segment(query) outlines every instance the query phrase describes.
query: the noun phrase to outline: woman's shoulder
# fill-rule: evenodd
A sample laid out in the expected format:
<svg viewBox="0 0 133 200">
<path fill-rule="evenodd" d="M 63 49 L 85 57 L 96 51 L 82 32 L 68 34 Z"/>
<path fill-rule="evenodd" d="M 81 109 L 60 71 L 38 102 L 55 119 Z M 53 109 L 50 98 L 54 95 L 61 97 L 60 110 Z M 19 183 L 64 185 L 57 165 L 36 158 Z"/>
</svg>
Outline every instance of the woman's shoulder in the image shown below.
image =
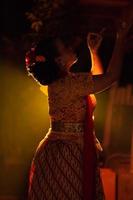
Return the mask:
<svg viewBox="0 0 133 200">
<path fill-rule="evenodd" d="M 77 73 L 72 73 L 69 75 L 69 79 L 76 81 L 77 79 L 77 82 L 89 80 L 92 80 L 92 76 L 91 72 L 87 73 L 89 72 L 79 72 Z"/>
<path fill-rule="evenodd" d="M 68 94 L 72 96 L 78 95 L 82 96 L 87 95 L 91 93 L 92 93 L 93 87 L 93 82 L 91 73 L 82 72 L 80 73 L 70 73 L 63 78 L 61 78 L 55 81 L 51 84 L 50 84 L 48 88 L 49 94 L 56 95 Z"/>
<path fill-rule="evenodd" d="M 68 86 L 79 83 L 83 84 L 81 83 L 88 80 L 92 80 L 92 74 L 87 72 L 79 72 L 77 73 L 68 73 L 65 77 L 58 79 L 50 84 L 49 83 L 49 88 L 54 87 L 60 86 L 61 88 L 61 86 L 64 87 L 66 85 L 70 85 Z"/>
</svg>

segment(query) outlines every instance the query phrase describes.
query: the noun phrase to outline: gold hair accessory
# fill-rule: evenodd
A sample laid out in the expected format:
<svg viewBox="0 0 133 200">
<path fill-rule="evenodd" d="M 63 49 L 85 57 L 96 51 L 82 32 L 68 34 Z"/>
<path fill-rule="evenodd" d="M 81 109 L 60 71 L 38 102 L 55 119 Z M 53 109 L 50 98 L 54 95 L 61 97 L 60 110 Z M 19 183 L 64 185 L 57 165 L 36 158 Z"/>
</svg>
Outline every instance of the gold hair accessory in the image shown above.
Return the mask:
<svg viewBox="0 0 133 200">
<path fill-rule="evenodd" d="M 41 55 L 39 55 L 35 57 L 35 61 L 38 62 L 45 62 L 46 61 L 46 57 Z"/>
</svg>

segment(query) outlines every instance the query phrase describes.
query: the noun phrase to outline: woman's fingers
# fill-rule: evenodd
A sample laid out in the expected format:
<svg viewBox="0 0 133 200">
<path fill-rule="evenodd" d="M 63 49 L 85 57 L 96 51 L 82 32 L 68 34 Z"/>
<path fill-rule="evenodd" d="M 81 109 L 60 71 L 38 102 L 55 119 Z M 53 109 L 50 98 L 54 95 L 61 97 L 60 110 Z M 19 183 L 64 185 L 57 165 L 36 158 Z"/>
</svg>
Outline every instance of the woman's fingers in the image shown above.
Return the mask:
<svg viewBox="0 0 133 200">
<path fill-rule="evenodd" d="M 89 33 L 87 39 L 88 47 L 92 49 L 93 50 L 98 50 L 99 46 L 100 46 L 102 41 L 102 37 L 101 34 L 95 33 Z"/>
<path fill-rule="evenodd" d="M 100 34 L 96 33 L 89 33 L 88 36 L 88 40 L 94 40 L 102 38 L 102 36 Z"/>
</svg>

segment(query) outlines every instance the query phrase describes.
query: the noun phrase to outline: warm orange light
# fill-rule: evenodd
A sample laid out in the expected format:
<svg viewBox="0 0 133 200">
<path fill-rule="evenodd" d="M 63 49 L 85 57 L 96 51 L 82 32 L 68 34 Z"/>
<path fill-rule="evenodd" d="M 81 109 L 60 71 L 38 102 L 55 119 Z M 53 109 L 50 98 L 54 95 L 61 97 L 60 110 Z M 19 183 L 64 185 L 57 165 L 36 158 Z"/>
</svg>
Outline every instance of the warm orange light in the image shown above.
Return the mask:
<svg viewBox="0 0 133 200">
<path fill-rule="evenodd" d="M 43 92 L 47 97 L 48 95 L 48 93 L 47 88 L 48 90 L 47 86 L 45 86 L 41 85 L 40 88 L 41 92 Z"/>
</svg>

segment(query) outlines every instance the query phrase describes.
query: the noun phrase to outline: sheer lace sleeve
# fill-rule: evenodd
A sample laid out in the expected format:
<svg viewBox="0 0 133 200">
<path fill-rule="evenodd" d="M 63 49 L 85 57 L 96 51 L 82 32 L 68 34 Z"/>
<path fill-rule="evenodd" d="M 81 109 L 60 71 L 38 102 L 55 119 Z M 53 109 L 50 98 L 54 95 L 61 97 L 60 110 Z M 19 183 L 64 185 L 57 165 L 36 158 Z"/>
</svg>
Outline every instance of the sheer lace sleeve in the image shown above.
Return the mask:
<svg viewBox="0 0 133 200">
<path fill-rule="evenodd" d="M 79 96 L 83 96 L 88 95 L 93 93 L 94 89 L 94 82 L 93 84 L 92 74 L 90 73 L 75 73 L 77 74 L 73 74 L 71 79 L 71 83 L 72 87 L 71 87 L 73 91 L 71 91 L 75 93 Z"/>
</svg>

